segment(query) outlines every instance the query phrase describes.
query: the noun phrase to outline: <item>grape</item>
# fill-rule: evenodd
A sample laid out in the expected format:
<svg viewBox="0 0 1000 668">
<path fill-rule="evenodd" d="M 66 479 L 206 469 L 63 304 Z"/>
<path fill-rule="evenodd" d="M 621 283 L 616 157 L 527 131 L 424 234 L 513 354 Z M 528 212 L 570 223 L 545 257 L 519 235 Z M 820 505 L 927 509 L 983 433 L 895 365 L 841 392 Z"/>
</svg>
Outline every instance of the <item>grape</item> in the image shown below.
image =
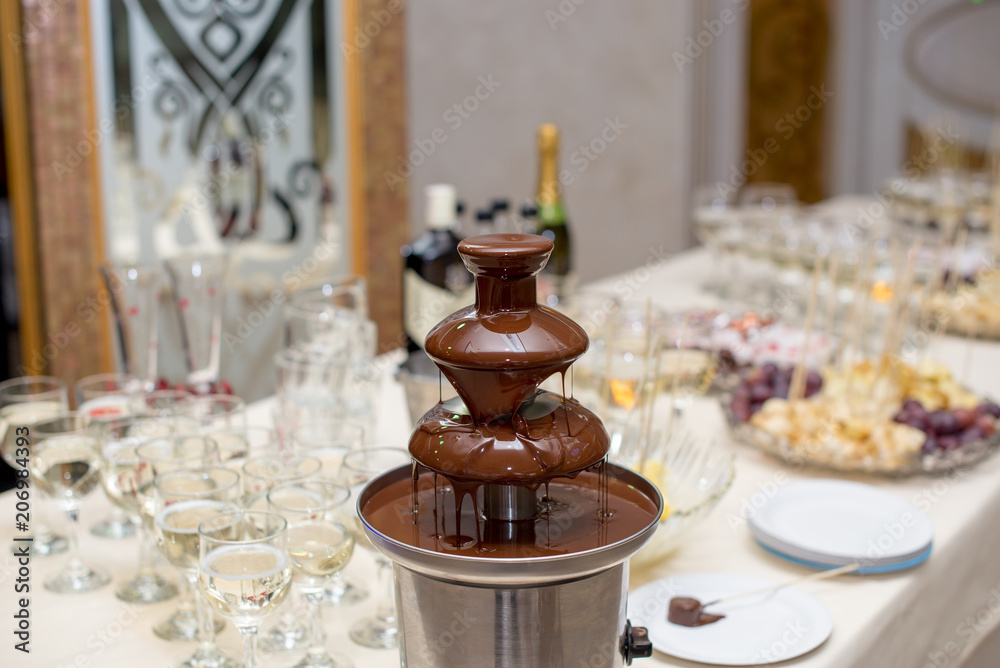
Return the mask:
<svg viewBox="0 0 1000 668">
<path fill-rule="evenodd" d="M 902 407 L 905 410 L 912 410 L 916 408 L 923 410 L 923 406 L 920 401 L 911 398 L 904 400 Z"/>
<path fill-rule="evenodd" d="M 960 444 L 965 444 L 984 439 L 984 435 L 978 427 L 973 426 L 961 432 L 961 433 L 958 437 Z"/>
<path fill-rule="evenodd" d="M 772 397 L 773 393 L 770 385 L 760 383 L 756 383 L 750 386 L 750 398 L 754 401 L 758 401 L 762 402 Z"/>
<path fill-rule="evenodd" d="M 996 418 L 1000 418 L 1000 406 L 991 401 L 984 401 L 975 409 L 981 414 L 986 414 Z"/>
<path fill-rule="evenodd" d="M 763 365 L 760 370 L 764 378 L 770 379 L 774 377 L 778 371 L 777 365 L 772 362 L 768 362 Z"/>
<path fill-rule="evenodd" d="M 817 392 L 822 388 L 823 380 L 821 375 L 816 370 L 809 370 L 806 375 L 806 381 L 805 383 L 807 391 L 807 395 Z"/>
<path fill-rule="evenodd" d="M 927 423 L 928 427 L 934 430 L 937 434 L 942 436 L 955 434 L 961 430 L 961 425 L 958 418 L 952 413 L 946 410 L 938 410 L 928 414 L 927 419 Z"/>
<path fill-rule="evenodd" d="M 790 384 L 783 379 L 776 381 L 773 387 L 773 395 L 771 396 L 782 398 L 788 398 L 790 388 Z"/>
<path fill-rule="evenodd" d="M 992 436 L 996 430 L 996 424 L 993 418 L 988 415 L 979 415 L 975 421 L 975 426 L 978 427 L 985 437 Z"/>
<path fill-rule="evenodd" d="M 735 417 L 742 422 L 746 422 L 750 417 L 752 413 L 749 401 L 734 398 L 731 404 L 731 409 Z"/>
<path fill-rule="evenodd" d="M 958 437 L 953 435 L 946 436 L 940 436 L 937 440 L 939 447 L 944 450 L 953 450 L 958 448 L 960 444 Z"/>
<path fill-rule="evenodd" d="M 953 411 L 954 415 L 958 420 L 962 430 L 969 428 L 973 423 L 976 416 L 973 410 L 958 408 Z"/>
<path fill-rule="evenodd" d="M 930 454 L 937 450 L 939 446 L 937 439 L 933 436 L 928 436 L 925 441 L 922 447 L 922 452 L 925 454 Z"/>
</svg>

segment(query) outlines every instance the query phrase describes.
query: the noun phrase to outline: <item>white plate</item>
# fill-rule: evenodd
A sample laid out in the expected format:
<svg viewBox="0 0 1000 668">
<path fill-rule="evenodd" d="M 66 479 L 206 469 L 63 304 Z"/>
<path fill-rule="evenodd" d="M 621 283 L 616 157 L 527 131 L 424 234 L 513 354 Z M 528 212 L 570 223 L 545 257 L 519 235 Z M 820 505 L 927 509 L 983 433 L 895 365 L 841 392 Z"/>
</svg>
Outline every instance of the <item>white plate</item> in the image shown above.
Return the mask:
<svg viewBox="0 0 1000 668">
<path fill-rule="evenodd" d="M 794 586 L 721 604 L 711 611 L 727 615 L 723 620 L 699 627 L 684 627 L 667 621 L 669 601 L 673 596 L 690 596 L 703 602 L 768 586 L 778 582 L 762 578 L 727 574 L 693 574 L 670 577 L 653 582 L 629 594 L 628 617 L 633 625 L 646 627 L 655 650 L 678 658 L 710 664 L 733 666 L 766 665 L 794 658 L 812 651 L 828 638 L 833 628 L 832 616 L 824 605 L 815 597 Z"/>
<path fill-rule="evenodd" d="M 863 573 L 872 568 L 905 564 L 915 565 L 913 562 L 928 554 L 930 548 L 925 548 L 922 552 L 889 558 L 867 557 L 859 561 L 857 558 L 833 556 L 818 554 L 792 546 L 778 540 L 766 533 L 761 532 L 750 526 L 750 534 L 762 547 L 790 560 L 794 560 L 807 564 L 811 563 L 823 568 L 843 566 L 857 562 L 862 563 L 862 568 L 858 573 Z"/>
<path fill-rule="evenodd" d="M 809 480 L 790 483 L 782 487 L 747 519 L 755 534 L 771 537 L 799 555 L 828 563 L 833 559 L 843 560 L 844 564 L 856 561 L 889 563 L 908 560 L 926 551 L 933 541 L 933 529 L 930 519 L 914 505 L 890 493 L 866 484 L 835 480 Z"/>
</svg>

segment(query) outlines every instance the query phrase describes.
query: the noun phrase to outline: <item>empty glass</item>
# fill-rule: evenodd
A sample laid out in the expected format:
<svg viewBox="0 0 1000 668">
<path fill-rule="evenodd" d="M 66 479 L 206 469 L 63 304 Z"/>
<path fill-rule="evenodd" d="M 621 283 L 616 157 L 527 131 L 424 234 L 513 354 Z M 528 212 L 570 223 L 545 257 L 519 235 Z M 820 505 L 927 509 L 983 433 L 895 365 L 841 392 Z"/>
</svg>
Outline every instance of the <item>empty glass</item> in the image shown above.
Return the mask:
<svg viewBox="0 0 1000 668">
<path fill-rule="evenodd" d="M 181 341 L 188 370 L 187 383 L 201 393 L 208 393 L 219 380 L 222 310 L 225 297 L 224 282 L 229 258 L 221 254 L 185 254 L 165 260 L 165 265 L 172 284 L 174 300 L 181 326 Z"/>
<path fill-rule="evenodd" d="M 392 562 L 375 549 L 364 533 L 356 508 L 351 520 L 357 543 L 373 553 L 378 568 L 379 584 L 379 599 L 375 616 L 361 619 L 350 628 L 350 636 L 353 641 L 366 647 L 377 648 L 392 648 L 398 646 L 398 630 L 393 585 Z M 344 484 L 351 489 L 352 495 L 356 497 L 368 482 L 385 472 L 411 463 L 410 452 L 404 448 L 388 447 L 370 447 L 348 453 L 344 458 L 341 475 Z"/>
<path fill-rule="evenodd" d="M 291 296 L 290 303 L 296 305 L 306 302 L 321 302 L 337 308 L 354 311 L 362 318 L 368 318 L 367 282 L 365 276 L 355 275 L 343 275 L 325 279 L 295 291 Z"/>
<path fill-rule="evenodd" d="M 236 667 L 236 662 L 224 655 L 215 644 L 215 630 L 211 612 L 198 594 L 197 586 L 200 551 L 198 528 L 202 521 L 220 513 L 238 510 L 239 486 L 239 474 L 227 468 L 217 466 L 204 468 L 180 469 L 159 474 L 154 480 L 156 513 L 155 520 L 157 543 L 166 560 L 177 568 L 195 592 L 197 615 L 197 647 L 194 654 L 177 664 L 186 668 L 209 668 Z"/>
<path fill-rule="evenodd" d="M 325 601 L 327 586 L 349 561 L 354 549 L 354 536 L 343 524 L 342 510 L 351 496 L 348 489 L 327 479 L 285 484 L 272 488 L 267 494 L 268 509 L 285 517 L 288 522 L 288 550 L 295 572 L 295 582 L 307 602 L 312 628 L 312 637 L 307 654 L 296 666 L 300 668 L 351 668 L 352 664 L 346 657 L 330 654 L 326 648 L 321 603 Z"/>
<path fill-rule="evenodd" d="M 287 551 L 287 521 L 279 514 L 249 510 L 237 510 L 205 519 L 199 527 L 200 547 L 200 565 L 199 590 L 213 608 L 236 625 L 244 640 L 244 666 L 254 668 L 258 665 L 256 648 L 257 632 L 262 619 L 276 609 L 287 596 L 292 581 L 292 566 Z"/>
<path fill-rule="evenodd" d="M 158 331 L 157 327 L 160 292 L 163 280 L 162 270 L 157 266 L 145 266 L 136 264 L 116 265 L 104 263 L 99 270 L 112 297 L 118 343 L 122 360 L 122 367 L 132 376 L 138 379 L 145 391 L 155 390 L 157 371 Z"/>
<path fill-rule="evenodd" d="M 735 255 L 743 241 L 745 233 L 742 217 L 732 193 L 723 191 L 716 186 L 702 186 L 695 191 L 691 215 L 696 238 L 707 247 L 712 256 L 713 266 L 721 265 L 721 271 L 712 273 L 712 277 L 702 288 L 725 299 L 732 295 L 732 287 L 738 280 L 738 266 Z"/>
<path fill-rule="evenodd" d="M 40 420 L 52 417 L 67 412 L 69 407 L 67 385 L 55 377 L 41 376 L 30 376 L 10 379 L 0 383 L 0 430 L 3 434 L 0 449 L 5 462 L 16 470 L 28 470 L 29 447 L 34 442 L 31 436 L 31 427 Z M 67 550 L 66 538 L 55 534 L 41 517 L 40 509 L 44 508 L 44 503 L 36 502 L 34 520 L 29 523 L 32 539 L 28 546 L 33 556 L 44 556 Z M 21 545 L 11 547 L 16 553 Z M 40 488 L 42 499 L 45 491 Z"/>
</svg>

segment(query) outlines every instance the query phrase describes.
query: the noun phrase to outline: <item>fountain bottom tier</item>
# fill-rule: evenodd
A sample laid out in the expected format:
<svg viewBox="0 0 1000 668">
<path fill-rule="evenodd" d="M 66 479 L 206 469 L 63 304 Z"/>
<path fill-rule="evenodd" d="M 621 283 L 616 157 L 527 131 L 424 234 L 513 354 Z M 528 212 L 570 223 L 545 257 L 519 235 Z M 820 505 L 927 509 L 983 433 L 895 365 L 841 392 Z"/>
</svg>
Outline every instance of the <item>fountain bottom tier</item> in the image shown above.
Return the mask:
<svg viewBox="0 0 1000 668">
<path fill-rule="evenodd" d="M 616 668 L 652 651 L 647 642 L 629 626 L 624 616 L 628 584 L 627 560 L 651 538 L 662 509 L 662 500 L 654 485 L 630 470 L 602 464 L 595 470 L 584 472 L 571 479 L 559 478 L 533 488 L 516 487 L 517 504 L 525 505 L 525 488 L 534 495 L 535 511 L 533 517 L 511 521 L 489 518 L 484 511 L 496 489 L 486 484 L 464 486 L 427 471 L 415 477 L 409 467 L 396 468 L 370 483 L 361 494 L 357 505 L 366 534 L 375 547 L 395 563 L 402 666 L 427 668 L 498 666 L 522 668 L 583 665 Z"/>
</svg>

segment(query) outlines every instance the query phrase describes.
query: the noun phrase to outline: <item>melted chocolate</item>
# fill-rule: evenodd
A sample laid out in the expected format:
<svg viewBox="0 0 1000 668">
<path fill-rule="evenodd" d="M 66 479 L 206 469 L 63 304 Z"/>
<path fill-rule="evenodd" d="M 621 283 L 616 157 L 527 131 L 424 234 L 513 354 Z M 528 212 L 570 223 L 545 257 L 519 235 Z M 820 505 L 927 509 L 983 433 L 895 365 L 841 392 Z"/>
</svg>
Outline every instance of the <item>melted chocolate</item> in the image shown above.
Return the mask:
<svg viewBox="0 0 1000 668">
<path fill-rule="evenodd" d="M 724 615 L 709 614 L 704 612 L 702 604 L 697 599 L 686 597 L 674 597 L 669 601 L 668 621 L 675 624 L 691 627 L 695 627 L 713 623 L 723 619 Z"/>
<path fill-rule="evenodd" d="M 551 241 L 535 235 L 503 234 L 478 236 L 459 243 L 459 251 L 476 280 L 476 304 L 447 317 L 427 335 L 425 350 L 462 398 L 469 414 L 441 402 L 422 417 L 411 436 L 409 448 L 414 460 L 412 479 L 396 482 L 374 494 L 361 511 L 373 527 L 388 537 L 424 549 L 477 556 L 512 558 L 565 554 L 605 546 L 637 534 L 655 520 L 659 512 L 653 500 L 606 473 L 609 438 L 600 420 L 575 400 L 537 391 L 540 384 L 553 373 L 562 373 L 587 350 L 589 341 L 583 329 L 560 313 L 536 304 L 536 273 L 545 265 L 552 248 Z M 519 513 L 486 518 L 479 508 L 483 485 L 510 485 L 522 488 L 516 495 Z"/>
<path fill-rule="evenodd" d="M 567 400 L 556 418 L 540 424 L 530 424 L 516 413 L 533 396 L 542 382 L 556 372 L 562 373 L 587 350 L 588 337 L 581 327 L 558 312 L 537 305 L 535 273 L 543 267 L 552 247 L 551 241 L 534 235 L 500 234 L 475 237 L 458 245 L 467 267 L 476 275 L 476 304 L 450 316 L 436 326 L 426 338 L 426 351 L 461 396 L 471 415 L 471 421 L 458 423 L 438 407 L 424 416 L 411 437 L 410 450 L 416 460 L 428 468 L 456 479 L 511 482 L 536 482 L 577 473 L 601 461 L 606 456 L 610 441 L 598 418 L 577 403 Z"/>
<path fill-rule="evenodd" d="M 455 517 L 456 497 L 467 492 L 431 472 L 425 472 L 418 476 L 417 506 L 414 510 L 410 480 L 401 480 L 376 493 L 362 510 L 363 516 L 384 535 L 413 546 L 433 551 L 479 557 L 504 558 L 525 558 L 566 554 L 600 547 L 628 538 L 648 526 L 658 514 L 655 504 L 645 495 L 617 479 L 609 478 L 606 511 L 600 513 L 603 476 L 595 472 L 581 473 L 576 479 L 553 482 L 539 487 L 535 492 L 540 511 L 533 519 L 509 522 L 483 519 L 477 512 L 476 498 L 463 500 L 459 517 Z"/>
<path fill-rule="evenodd" d="M 609 437 L 600 420 L 590 411 L 574 400 L 566 399 L 551 413 L 529 421 L 519 414 L 494 420 L 485 424 L 478 424 L 469 416 L 452 412 L 444 404 L 438 404 L 423 417 L 411 436 L 409 448 L 416 462 L 455 481 L 509 483 L 536 485 L 557 476 L 571 475 L 592 466 L 603 458 L 608 449 Z"/>
</svg>

